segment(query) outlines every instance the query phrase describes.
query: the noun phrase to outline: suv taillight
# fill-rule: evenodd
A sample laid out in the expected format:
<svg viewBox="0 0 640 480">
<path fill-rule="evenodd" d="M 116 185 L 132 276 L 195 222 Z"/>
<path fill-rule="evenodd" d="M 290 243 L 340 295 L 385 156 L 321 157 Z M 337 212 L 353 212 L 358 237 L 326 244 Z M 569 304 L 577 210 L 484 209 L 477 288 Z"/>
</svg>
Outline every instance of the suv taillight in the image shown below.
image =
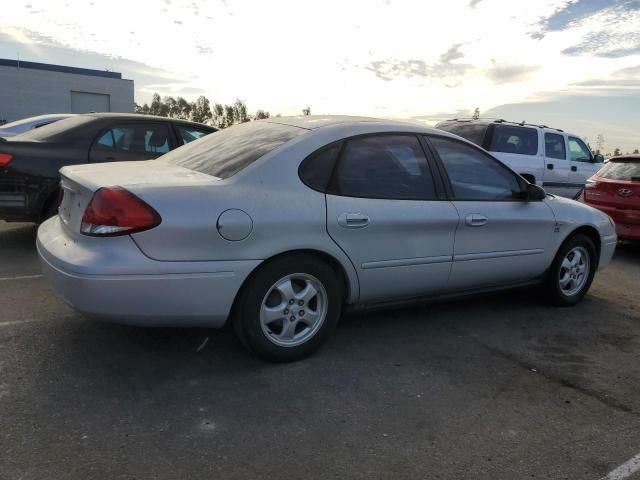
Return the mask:
<svg viewBox="0 0 640 480">
<path fill-rule="evenodd" d="M 0 153 L 0 167 L 4 167 L 8 165 L 11 161 L 13 157 L 11 155 L 4 153 Z"/>
<path fill-rule="evenodd" d="M 97 190 L 85 210 L 81 225 L 81 233 L 91 236 L 112 236 L 125 235 L 150 229 L 158 226 L 161 222 L 161 217 L 153 208 L 132 193 L 121 187 L 104 187 Z"/>
</svg>

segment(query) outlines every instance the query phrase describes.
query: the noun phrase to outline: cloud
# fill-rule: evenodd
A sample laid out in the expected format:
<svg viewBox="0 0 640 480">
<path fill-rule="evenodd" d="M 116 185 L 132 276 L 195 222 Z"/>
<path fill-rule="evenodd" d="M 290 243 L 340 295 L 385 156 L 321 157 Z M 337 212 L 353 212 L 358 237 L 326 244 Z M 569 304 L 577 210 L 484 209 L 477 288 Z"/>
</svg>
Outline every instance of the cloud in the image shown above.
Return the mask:
<svg viewBox="0 0 640 480">
<path fill-rule="evenodd" d="M 494 84 L 500 84 L 516 82 L 527 80 L 532 73 L 540 69 L 540 66 L 530 65 L 517 65 L 515 64 L 499 65 L 493 60 L 494 66 L 487 71 L 487 74 Z"/>
<path fill-rule="evenodd" d="M 471 8 L 475 8 L 482 0 L 471 0 L 469 4 L 470 9 Z"/>
<path fill-rule="evenodd" d="M 640 65 L 636 65 L 638 66 L 629 67 L 621 69 L 618 70 L 613 73 L 614 76 L 619 77 L 640 77 Z"/>
<path fill-rule="evenodd" d="M 607 11 L 613 11 L 620 15 L 635 11 L 640 11 L 640 0 L 578 0 L 570 2 L 559 8 L 550 16 L 542 19 L 538 24 L 539 30 L 533 33 L 532 37 L 538 39 L 543 38 L 546 33 L 562 31 L 576 26 L 588 18 L 600 13 Z"/>
<path fill-rule="evenodd" d="M 374 72 L 377 77 L 383 80 L 388 81 L 401 77 L 408 78 L 416 77 L 429 78 L 443 78 L 441 77 L 453 78 L 462 76 L 474 66 L 463 63 L 452 63 L 456 60 L 464 58 L 464 54 L 460 50 L 461 44 L 454 44 L 440 56 L 439 61 L 434 64 L 427 64 L 425 61 L 417 59 L 405 59 L 407 60 L 393 59 L 379 60 L 370 62 L 365 68 L 370 71 Z"/>
<path fill-rule="evenodd" d="M 604 31 L 592 32 L 586 35 L 582 41 L 577 44 L 562 50 L 563 54 L 574 56 L 585 55 L 592 55 L 604 58 L 618 58 L 640 53 L 640 32 L 626 32 Z"/>
<path fill-rule="evenodd" d="M 111 55 L 107 55 L 68 47 L 47 36 L 25 29 L 13 29 L 6 32 L 0 32 L 0 57 L 13 58 L 14 52 L 22 50 L 20 58 L 27 61 L 50 63 L 86 68 L 121 72 L 126 79 L 134 79 L 137 93 L 144 93 L 140 98 L 137 94 L 135 99 L 140 103 L 147 101 L 151 96 L 151 91 L 156 87 L 162 94 L 175 94 L 191 96 L 202 94 L 204 90 L 191 87 L 192 79 L 187 75 L 172 72 L 143 63 Z"/>
</svg>

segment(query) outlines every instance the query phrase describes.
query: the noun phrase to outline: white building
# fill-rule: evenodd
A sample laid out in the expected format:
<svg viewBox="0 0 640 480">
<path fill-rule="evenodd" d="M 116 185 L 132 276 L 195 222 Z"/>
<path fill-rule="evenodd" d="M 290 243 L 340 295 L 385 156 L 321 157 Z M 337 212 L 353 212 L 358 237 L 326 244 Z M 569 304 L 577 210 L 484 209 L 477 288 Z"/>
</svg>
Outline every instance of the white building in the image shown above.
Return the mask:
<svg viewBox="0 0 640 480">
<path fill-rule="evenodd" d="M 134 112 L 134 80 L 122 79 L 121 73 L 14 60 L 0 59 L 0 123 L 9 122 L 31 116 L 53 113 L 85 113 L 90 111 L 101 112 Z"/>
</svg>

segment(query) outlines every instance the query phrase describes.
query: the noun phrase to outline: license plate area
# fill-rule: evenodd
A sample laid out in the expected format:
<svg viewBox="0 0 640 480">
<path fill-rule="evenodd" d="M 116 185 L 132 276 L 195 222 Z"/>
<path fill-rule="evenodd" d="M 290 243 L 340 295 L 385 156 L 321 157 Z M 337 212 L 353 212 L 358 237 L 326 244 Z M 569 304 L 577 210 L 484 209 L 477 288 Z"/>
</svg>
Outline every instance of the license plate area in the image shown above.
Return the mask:
<svg viewBox="0 0 640 480">
<path fill-rule="evenodd" d="M 63 183 L 62 186 L 62 200 L 59 209 L 59 215 L 62 220 L 65 224 L 69 224 L 72 220 L 76 209 L 76 193 L 70 186 Z"/>
</svg>

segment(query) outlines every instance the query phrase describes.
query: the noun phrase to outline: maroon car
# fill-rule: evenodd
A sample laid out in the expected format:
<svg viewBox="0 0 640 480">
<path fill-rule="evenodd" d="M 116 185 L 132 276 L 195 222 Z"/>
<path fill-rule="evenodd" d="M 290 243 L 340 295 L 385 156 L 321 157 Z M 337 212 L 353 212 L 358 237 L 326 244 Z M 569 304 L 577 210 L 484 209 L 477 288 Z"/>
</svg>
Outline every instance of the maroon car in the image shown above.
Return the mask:
<svg viewBox="0 0 640 480">
<path fill-rule="evenodd" d="M 612 158 L 593 176 L 588 180 L 580 200 L 587 204 L 608 214 L 616 222 L 616 233 L 620 239 L 627 239 L 640 240 L 640 155 L 626 155 Z"/>
</svg>

